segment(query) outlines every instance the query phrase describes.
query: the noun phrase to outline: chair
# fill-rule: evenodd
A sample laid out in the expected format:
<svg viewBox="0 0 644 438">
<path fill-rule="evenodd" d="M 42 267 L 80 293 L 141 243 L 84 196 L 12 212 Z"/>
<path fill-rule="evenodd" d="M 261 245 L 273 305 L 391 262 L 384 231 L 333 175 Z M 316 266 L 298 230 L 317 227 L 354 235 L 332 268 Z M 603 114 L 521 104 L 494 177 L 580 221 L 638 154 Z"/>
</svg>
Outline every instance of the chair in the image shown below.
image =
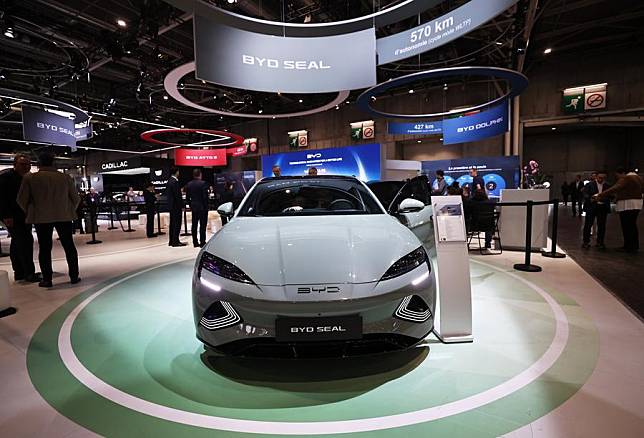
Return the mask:
<svg viewBox="0 0 644 438">
<path fill-rule="evenodd" d="M 478 249 L 481 255 L 498 254 L 502 254 L 502 249 L 500 235 L 498 225 L 499 214 L 495 210 L 494 202 L 470 202 L 468 204 L 469 216 L 467 231 L 468 239 L 468 250 L 471 250 L 471 243 L 475 235 L 478 242 Z M 484 253 L 485 245 L 481 245 L 481 233 L 491 232 L 493 241 L 498 241 L 499 252 L 488 252 Z"/>
</svg>

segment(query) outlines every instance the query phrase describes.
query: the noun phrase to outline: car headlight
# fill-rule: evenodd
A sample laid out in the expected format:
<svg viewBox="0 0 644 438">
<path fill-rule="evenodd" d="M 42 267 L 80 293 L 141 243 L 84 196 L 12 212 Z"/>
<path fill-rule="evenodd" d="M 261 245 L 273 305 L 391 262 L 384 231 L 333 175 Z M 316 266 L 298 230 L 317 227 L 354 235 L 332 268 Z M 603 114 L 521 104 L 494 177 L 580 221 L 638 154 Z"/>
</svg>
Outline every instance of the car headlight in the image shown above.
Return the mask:
<svg viewBox="0 0 644 438">
<path fill-rule="evenodd" d="M 402 275 L 412 271 L 421 265 L 427 262 L 428 269 L 431 269 L 428 261 L 428 257 L 423 247 L 422 246 L 401 258 L 392 265 L 381 278 L 380 281 L 391 279 Z"/>
<path fill-rule="evenodd" d="M 231 263 L 224 260 L 207 252 L 204 252 L 200 261 L 198 273 L 199 277 L 201 277 L 201 271 L 204 269 L 216 275 L 234 281 L 249 284 L 254 284 L 251 278 L 240 269 Z"/>
</svg>

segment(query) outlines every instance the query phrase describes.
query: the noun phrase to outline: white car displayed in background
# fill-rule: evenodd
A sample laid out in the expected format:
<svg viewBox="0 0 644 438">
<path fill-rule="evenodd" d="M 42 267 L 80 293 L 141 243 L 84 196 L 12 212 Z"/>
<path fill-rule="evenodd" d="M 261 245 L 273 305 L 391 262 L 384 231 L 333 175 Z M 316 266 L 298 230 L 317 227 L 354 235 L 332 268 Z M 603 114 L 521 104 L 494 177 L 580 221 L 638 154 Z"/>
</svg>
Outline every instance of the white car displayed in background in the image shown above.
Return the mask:
<svg viewBox="0 0 644 438">
<path fill-rule="evenodd" d="M 413 198 L 397 199 L 406 194 L 404 186 L 391 199 L 397 206 L 395 212 L 388 212 L 367 185 L 352 177 L 332 176 L 266 178 L 254 185 L 235 212 L 231 203 L 221 205 L 217 211 L 231 219 L 202 249 L 196 261 L 193 278 L 193 307 L 197 336 L 207 349 L 230 355 L 255 355 L 266 356 L 292 354 L 327 347 L 330 355 L 347 355 L 408 348 L 422 341 L 433 329 L 436 293 L 434 277 L 428 255 L 434 237 L 428 238 L 429 220 L 418 220 L 418 215 L 427 215 L 426 202 Z M 401 222 L 412 226 L 421 239 Z"/>
</svg>

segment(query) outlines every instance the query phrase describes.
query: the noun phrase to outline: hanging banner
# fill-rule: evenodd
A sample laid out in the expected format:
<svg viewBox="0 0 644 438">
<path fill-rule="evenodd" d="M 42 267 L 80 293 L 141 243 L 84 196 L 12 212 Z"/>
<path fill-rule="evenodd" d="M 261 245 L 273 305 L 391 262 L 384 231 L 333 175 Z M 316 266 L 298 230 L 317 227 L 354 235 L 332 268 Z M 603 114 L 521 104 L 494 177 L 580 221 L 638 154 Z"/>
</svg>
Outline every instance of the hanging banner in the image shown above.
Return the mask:
<svg viewBox="0 0 644 438">
<path fill-rule="evenodd" d="M 408 123 L 392 122 L 388 122 L 388 134 L 393 135 L 429 135 L 442 133 L 442 121 L 435 121 L 433 122 L 414 122 Z"/>
<path fill-rule="evenodd" d="M 93 127 L 90 121 L 88 120 L 79 124 L 75 124 L 75 130 L 74 135 L 77 141 L 81 141 L 86 140 L 92 137 L 93 133 Z"/>
<path fill-rule="evenodd" d="M 475 141 L 502 134 L 509 130 L 509 121 L 508 108 L 507 103 L 489 109 L 476 114 L 443 120 L 443 144 L 451 144 Z"/>
<path fill-rule="evenodd" d="M 227 153 L 226 149 L 197 149 L 177 148 L 175 151 L 175 165 L 180 166 L 226 166 L 227 162 Z"/>
<path fill-rule="evenodd" d="M 518 0 L 472 0 L 447 14 L 412 29 L 386 37 L 377 40 L 378 65 L 382 65 L 414 56 L 439 47 L 461 37 L 497 16 L 518 2 Z"/>
<path fill-rule="evenodd" d="M 23 128 L 23 134 L 24 140 L 29 141 L 54 144 L 59 145 L 64 145 L 72 147 L 76 147 L 75 128 L 74 121 L 69 118 L 33 107 L 24 105 L 22 106 Z"/>
<path fill-rule="evenodd" d="M 281 37 L 250 32 L 217 23 L 196 14 L 194 21 L 196 76 L 199 79 L 236 88 L 260 91 L 290 93 L 318 93 L 365 88 L 376 84 L 375 29 L 370 29 L 343 35 L 305 38 Z"/>
</svg>

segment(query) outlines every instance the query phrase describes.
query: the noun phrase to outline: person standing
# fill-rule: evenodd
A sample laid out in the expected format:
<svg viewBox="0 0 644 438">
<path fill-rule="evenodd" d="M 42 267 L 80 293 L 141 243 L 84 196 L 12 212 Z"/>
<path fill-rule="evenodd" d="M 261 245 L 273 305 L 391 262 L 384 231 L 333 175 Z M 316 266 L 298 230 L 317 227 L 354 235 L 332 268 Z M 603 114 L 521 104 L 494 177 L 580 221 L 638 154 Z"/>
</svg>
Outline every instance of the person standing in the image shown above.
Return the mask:
<svg viewBox="0 0 644 438">
<path fill-rule="evenodd" d="M 30 158 L 24 154 L 15 154 L 12 168 L 0 174 L 0 218 L 5 225 L 11 237 L 10 256 L 15 281 L 40 282 L 40 277 L 35 272 L 35 267 L 33 261 L 33 237 L 31 224 L 27 224 L 24 212 L 16 201 L 23 177 L 30 172 L 31 166 Z"/>
<path fill-rule="evenodd" d="M 473 167 L 470 170 L 470 175 L 473 179 L 470 188 L 470 192 L 468 196 L 473 197 L 475 193 L 479 190 L 486 190 L 485 183 L 482 177 L 478 175 L 478 170 Z"/>
<path fill-rule="evenodd" d="M 564 206 L 567 206 L 570 194 L 569 187 L 568 183 L 565 180 L 561 186 L 561 192 L 564 203 Z"/>
<path fill-rule="evenodd" d="M 157 235 L 154 231 L 154 222 L 157 198 L 156 197 L 154 185 L 151 182 L 147 184 L 146 188 L 143 193 L 145 205 L 146 215 L 146 237 L 151 238 L 157 237 Z"/>
<path fill-rule="evenodd" d="M 182 218 L 183 201 L 179 181 L 179 168 L 173 167 L 170 172 L 171 174 L 168 181 L 165 194 L 166 194 L 170 217 L 169 232 L 169 246 L 174 247 L 181 247 L 187 245 L 179 240 Z"/>
<path fill-rule="evenodd" d="M 206 232 L 208 216 L 208 192 L 209 184 L 202 179 L 202 173 L 200 169 L 193 169 L 193 180 L 188 183 L 186 187 L 186 201 L 190 206 L 192 213 L 192 238 L 194 247 L 203 247 L 206 243 Z M 197 233 L 199 230 L 199 236 Z"/>
<path fill-rule="evenodd" d="M 39 284 L 40 287 L 52 288 L 52 279 L 53 273 L 51 255 L 53 230 L 56 230 L 64 250 L 68 266 L 70 280 L 73 285 L 80 282 L 77 251 L 72 236 L 73 222 L 76 217 L 76 209 L 80 201 L 73 179 L 69 175 L 59 172 L 53 166 L 55 155 L 49 152 L 43 152 L 39 158 L 39 172 L 26 174 L 23 178 L 17 198 L 18 204 L 26 214 L 26 223 L 35 225 L 39 247 L 39 262 L 42 273 L 42 279 Z"/>
<path fill-rule="evenodd" d="M 575 180 L 572 184 L 570 190 L 572 205 L 573 217 L 577 216 L 577 211 L 579 211 L 579 215 L 581 218 L 582 208 L 582 204 L 583 200 L 582 191 L 584 184 L 581 179 L 581 175 L 577 175 Z"/>
<path fill-rule="evenodd" d="M 281 170 L 280 166 L 277 165 L 273 165 L 272 168 L 272 172 L 274 177 L 280 177 L 281 175 Z"/>
<path fill-rule="evenodd" d="M 435 171 L 436 178 L 432 184 L 431 196 L 443 196 L 447 194 L 447 184 L 444 178 L 444 171 L 440 169 Z"/>
<path fill-rule="evenodd" d="M 614 186 L 600 193 L 594 195 L 592 199 L 599 201 L 605 200 L 612 196 L 616 197 L 616 211 L 619 212 L 624 242 L 623 251 L 630 253 L 635 253 L 639 251 L 639 236 L 637 224 L 637 218 L 643 206 L 644 182 L 635 172 L 630 172 L 623 168 L 618 168 L 616 171 L 618 179 Z"/>
<path fill-rule="evenodd" d="M 597 221 L 596 246 L 600 249 L 605 249 L 604 239 L 605 233 L 607 216 L 610 211 L 610 200 L 599 200 L 593 199 L 594 195 L 599 194 L 610 188 L 609 184 L 605 182 L 605 174 L 596 174 L 594 179 L 583 187 L 584 203 L 583 209 L 586 213 L 583 231 L 583 239 L 582 248 L 590 248 L 591 232 L 595 220 Z"/>
</svg>

